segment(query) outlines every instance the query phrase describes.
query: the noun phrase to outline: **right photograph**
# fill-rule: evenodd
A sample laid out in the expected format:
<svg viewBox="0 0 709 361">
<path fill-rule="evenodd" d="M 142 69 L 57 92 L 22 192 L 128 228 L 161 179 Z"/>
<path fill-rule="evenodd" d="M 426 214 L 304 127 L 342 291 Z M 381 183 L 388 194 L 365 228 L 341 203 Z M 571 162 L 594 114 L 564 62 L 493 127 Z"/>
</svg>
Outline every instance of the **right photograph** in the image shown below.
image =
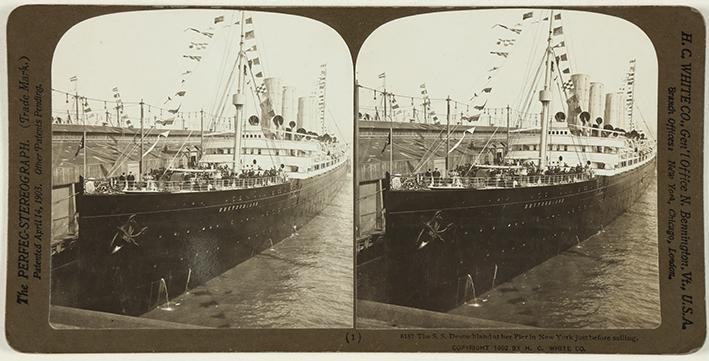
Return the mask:
<svg viewBox="0 0 709 361">
<path fill-rule="evenodd" d="M 384 24 L 369 36 L 357 57 L 355 104 L 358 115 L 357 177 L 358 181 L 356 277 L 357 328 L 556 328 L 621 329 L 656 328 L 661 324 L 658 261 L 657 192 L 657 60 L 653 44 L 639 27 L 621 18 L 591 12 L 544 9 L 495 9 L 440 12 L 406 17 Z"/>
</svg>

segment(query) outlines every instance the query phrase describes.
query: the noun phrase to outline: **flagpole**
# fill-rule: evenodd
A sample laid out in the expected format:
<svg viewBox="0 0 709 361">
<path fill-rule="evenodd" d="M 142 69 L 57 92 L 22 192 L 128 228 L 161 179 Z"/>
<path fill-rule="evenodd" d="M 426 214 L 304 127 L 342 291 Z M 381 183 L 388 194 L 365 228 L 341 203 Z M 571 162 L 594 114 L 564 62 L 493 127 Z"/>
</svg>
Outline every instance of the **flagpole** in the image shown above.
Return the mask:
<svg viewBox="0 0 709 361">
<path fill-rule="evenodd" d="M 236 93 L 233 97 L 232 102 L 236 109 L 236 112 L 234 118 L 234 142 L 232 170 L 235 176 L 238 170 L 237 166 L 240 154 L 241 138 L 241 128 L 243 107 L 245 103 L 244 96 L 242 92 L 242 89 L 244 77 L 243 54 L 244 40 L 244 22 L 245 20 L 244 11 L 241 11 L 240 32 L 240 36 L 239 51 L 237 61 L 238 72 Z"/>
<path fill-rule="evenodd" d="M 203 156 L 204 152 L 204 112 L 202 108 L 200 111 L 200 158 Z"/>
<path fill-rule="evenodd" d="M 86 119 L 83 119 L 83 133 L 82 137 L 83 141 L 83 175 L 84 181 L 86 180 L 87 172 L 87 148 L 88 144 L 87 140 Z M 82 190 L 83 188 L 83 183 L 82 185 Z M 77 107 L 78 109 L 78 104 Z"/>
<path fill-rule="evenodd" d="M 446 99 L 446 103 L 447 107 L 446 112 L 446 134 L 447 132 L 446 141 L 446 152 L 445 165 L 445 169 L 443 174 L 444 178 L 448 176 L 449 166 L 449 153 L 450 147 L 449 143 L 450 139 L 450 102 L 451 100 L 449 95 Z"/>
<path fill-rule="evenodd" d="M 144 102 L 142 98 L 139 104 L 140 106 L 140 135 L 141 133 L 140 142 L 140 158 L 139 167 L 138 182 L 142 182 L 143 168 L 144 170 L 143 162 L 144 158 L 143 154 L 144 140 Z"/>
<path fill-rule="evenodd" d="M 540 159 L 539 164 L 540 169 L 544 169 L 547 165 L 547 148 L 549 108 L 552 96 L 551 93 L 551 69 L 552 65 L 551 56 L 551 43 L 553 28 L 553 9 L 550 13 L 549 22 L 549 33 L 547 41 L 547 47 L 545 53 L 545 81 L 543 90 L 539 92 L 539 99 L 542 104 L 541 121 L 541 134 L 539 154 Z"/>
<path fill-rule="evenodd" d="M 393 176 L 393 155 L 394 151 L 393 130 L 393 115 L 390 120 L 389 134 L 390 158 L 390 167 L 389 172 L 390 176 Z M 385 97 L 385 117 L 386 115 L 386 107 L 387 97 Z"/>
<path fill-rule="evenodd" d="M 506 142 L 505 157 L 506 159 L 509 152 L 510 134 L 510 108 L 509 103 L 506 108 L 507 113 L 506 115 L 507 127 L 506 138 Z"/>
</svg>

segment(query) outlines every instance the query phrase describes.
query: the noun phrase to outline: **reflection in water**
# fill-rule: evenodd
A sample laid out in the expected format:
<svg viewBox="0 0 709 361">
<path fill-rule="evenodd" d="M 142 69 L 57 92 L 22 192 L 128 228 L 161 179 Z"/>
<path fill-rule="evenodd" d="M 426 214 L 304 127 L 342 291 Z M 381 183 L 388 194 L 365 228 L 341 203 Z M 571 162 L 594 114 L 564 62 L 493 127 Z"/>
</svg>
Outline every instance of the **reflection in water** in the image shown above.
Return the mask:
<svg viewBox="0 0 709 361">
<path fill-rule="evenodd" d="M 158 309 L 148 312 L 144 317 L 211 327 L 238 328 L 311 328 L 352 327 L 353 310 L 352 229 L 352 178 L 347 176 L 340 191 L 327 208 L 311 221 L 288 238 L 201 286 L 192 285 L 190 292 L 177 297 L 171 313 Z"/>
<path fill-rule="evenodd" d="M 508 282 L 502 284 L 485 295 L 486 302 L 479 308 L 461 306 L 451 311 L 452 313 L 546 328 L 654 328 L 660 325 L 659 277 L 658 268 L 658 241 L 656 215 L 657 186 L 655 181 L 643 196 L 631 208 L 598 234 Z"/>
</svg>

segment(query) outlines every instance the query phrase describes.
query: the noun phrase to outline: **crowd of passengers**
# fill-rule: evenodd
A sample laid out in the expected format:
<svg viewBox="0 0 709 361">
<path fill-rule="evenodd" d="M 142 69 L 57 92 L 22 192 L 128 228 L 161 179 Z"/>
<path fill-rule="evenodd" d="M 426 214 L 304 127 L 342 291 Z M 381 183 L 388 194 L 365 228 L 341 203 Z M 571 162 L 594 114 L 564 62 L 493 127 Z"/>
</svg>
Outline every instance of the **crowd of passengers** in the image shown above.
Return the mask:
<svg viewBox="0 0 709 361">
<path fill-rule="evenodd" d="M 432 187 L 451 187 L 474 188 L 497 187 L 520 187 L 544 184 L 568 183 L 590 178 L 594 175 L 588 164 L 584 166 L 580 164 L 574 166 L 554 164 L 542 169 L 532 161 L 520 161 L 511 160 L 494 164 L 501 167 L 491 168 L 489 163 L 482 166 L 476 166 L 470 163 L 458 166 L 448 172 L 448 176 L 443 176 L 439 168 L 429 169 L 425 172 L 406 177 L 396 174 L 390 179 L 392 189 L 426 189 Z"/>
<path fill-rule="evenodd" d="M 201 166 L 188 172 L 167 170 L 163 167 L 156 169 L 152 169 L 143 174 L 142 180 L 138 181 L 136 175 L 131 172 L 108 178 L 99 182 L 90 178 L 84 182 L 84 190 L 88 193 L 118 193 L 128 191 L 163 191 L 186 190 L 213 190 L 225 187 L 238 186 L 259 186 L 283 182 L 286 178 L 282 168 L 273 167 L 265 170 L 256 165 L 241 169 L 238 173 L 233 172 L 227 165 L 213 167 Z"/>
</svg>

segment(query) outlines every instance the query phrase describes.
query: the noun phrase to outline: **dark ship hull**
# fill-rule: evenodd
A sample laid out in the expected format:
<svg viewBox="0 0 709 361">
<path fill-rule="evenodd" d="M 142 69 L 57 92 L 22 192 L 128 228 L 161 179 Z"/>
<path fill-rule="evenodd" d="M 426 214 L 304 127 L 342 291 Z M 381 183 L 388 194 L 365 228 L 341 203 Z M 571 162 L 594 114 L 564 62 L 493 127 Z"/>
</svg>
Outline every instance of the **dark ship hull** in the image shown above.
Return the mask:
<svg viewBox="0 0 709 361">
<path fill-rule="evenodd" d="M 629 208 L 646 189 L 655 177 L 655 158 L 633 169 L 613 176 L 597 176 L 584 182 L 534 187 L 477 190 L 465 189 L 410 191 L 389 191 L 384 193 L 384 205 L 386 209 L 386 232 L 384 240 L 358 253 L 358 297 L 431 310 L 449 310 L 472 298 L 474 291 L 478 295 L 524 272 L 595 234 Z"/>
<path fill-rule="evenodd" d="M 326 172 L 306 179 L 291 179 L 285 183 L 255 188 L 202 192 L 123 194 L 102 195 L 94 194 L 76 196 L 79 215 L 78 290 L 78 307 L 132 315 L 142 314 L 165 302 L 166 292 L 171 298 L 181 294 L 189 287 L 205 282 L 290 236 L 329 204 L 342 185 L 348 168 L 343 163 Z"/>
</svg>

